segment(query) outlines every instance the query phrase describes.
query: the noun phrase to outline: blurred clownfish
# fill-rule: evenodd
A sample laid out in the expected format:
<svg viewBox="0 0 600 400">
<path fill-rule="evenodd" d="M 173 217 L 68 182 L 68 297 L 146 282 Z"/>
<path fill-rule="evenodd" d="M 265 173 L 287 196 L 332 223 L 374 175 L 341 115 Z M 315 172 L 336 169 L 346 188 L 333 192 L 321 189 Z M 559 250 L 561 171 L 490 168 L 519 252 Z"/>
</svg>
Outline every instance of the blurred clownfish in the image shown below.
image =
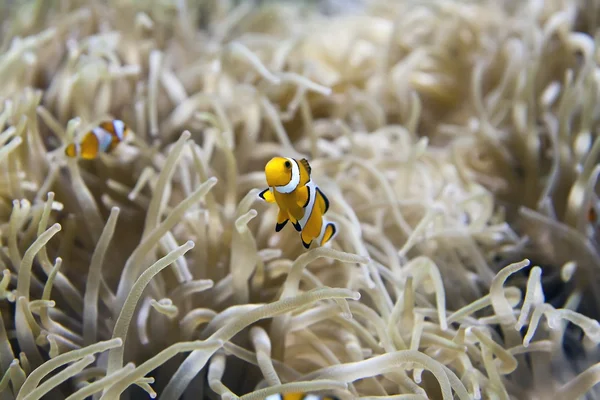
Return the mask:
<svg viewBox="0 0 600 400">
<path fill-rule="evenodd" d="M 287 393 L 283 394 L 274 394 L 266 397 L 265 400 L 340 400 L 336 397 L 332 396 L 322 396 L 313 394 L 301 393 Z"/>
<path fill-rule="evenodd" d="M 97 157 L 99 153 L 108 153 L 114 150 L 125 138 L 130 131 L 123 121 L 116 119 L 115 120 L 102 122 L 97 127 L 86 133 L 81 142 L 69 144 L 65 149 L 65 155 L 70 158 L 79 157 L 86 159 L 93 159 Z"/>
<path fill-rule="evenodd" d="M 311 167 L 306 159 L 297 160 L 292 158 L 274 157 L 265 166 L 266 181 L 269 187 L 259 193 L 259 197 L 269 203 L 277 203 L 279 210 L 275 229 L 278 233 L 290 220 L 296 231 L 301 232 L 301 239 L 304 247 L 308 249 L 314 238 L 323 247 L 337 235 L 337 225 L 333 222 L 328 221 L 323 215 L 329 210 L 329 201 L 320 189 L 311 179 Z"/>
<path fill-rule="evenodd" d="M 595 206 L 593 205 L 589 207 L 587 215 L 587 219 L 590 224 L 595 225 L 599 222 L 598 219 L 598 213 Z"/>
<path fill-rule="evenodd" d="M 589 225 L 588 226 L 589 233 L 596 236 L 596 232 L 600 230 L 600 217 L 599 219 L 600 211 L 600 200 L 594 198 L 589 206 L 585 217 Z"/>
</svg>

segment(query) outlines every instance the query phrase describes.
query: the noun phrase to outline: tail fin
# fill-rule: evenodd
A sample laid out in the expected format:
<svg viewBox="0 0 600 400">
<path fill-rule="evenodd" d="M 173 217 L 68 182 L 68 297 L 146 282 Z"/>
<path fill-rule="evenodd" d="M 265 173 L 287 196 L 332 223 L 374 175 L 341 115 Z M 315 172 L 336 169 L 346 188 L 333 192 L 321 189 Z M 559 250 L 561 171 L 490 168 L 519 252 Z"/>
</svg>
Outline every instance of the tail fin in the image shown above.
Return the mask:
<svg viewBox="0 0 600 400">
<path fill-rule="evenodd" d="M 70 143 L 65 147 L 65 151 L 64 152 L 67 157 L 72 158 L 76 157 L 77 156 L 76 151 L 76 147 L 74 143 Z"/>
<path fill-rule="evenodd" d="M 326 222 L 324 226 L 324 230 L 322 233 L 322 237 L 320 242 L 321 246 L 324 246 L 333 239 L 334 239 L 338 232 L 337 226 L 338 225 L 333 222 Z"/>
</svg>

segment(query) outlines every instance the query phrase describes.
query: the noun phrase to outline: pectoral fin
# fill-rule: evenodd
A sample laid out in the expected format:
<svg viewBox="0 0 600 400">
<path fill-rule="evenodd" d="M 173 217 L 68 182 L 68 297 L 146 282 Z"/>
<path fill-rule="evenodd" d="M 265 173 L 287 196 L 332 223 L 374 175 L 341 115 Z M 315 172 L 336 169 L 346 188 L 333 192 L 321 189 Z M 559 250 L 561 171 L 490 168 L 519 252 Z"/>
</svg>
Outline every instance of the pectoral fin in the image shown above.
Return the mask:
<svg viewBox="0 0 600 400">
<path fill-rule="evenodd" d="M 269 203 L 275 203 L 275 198 L 273 194 L 270 190 L 271 189 L 267 188 L 259 193 L 258 196 L 260 198 L 265 201 Z"/>
</svg>

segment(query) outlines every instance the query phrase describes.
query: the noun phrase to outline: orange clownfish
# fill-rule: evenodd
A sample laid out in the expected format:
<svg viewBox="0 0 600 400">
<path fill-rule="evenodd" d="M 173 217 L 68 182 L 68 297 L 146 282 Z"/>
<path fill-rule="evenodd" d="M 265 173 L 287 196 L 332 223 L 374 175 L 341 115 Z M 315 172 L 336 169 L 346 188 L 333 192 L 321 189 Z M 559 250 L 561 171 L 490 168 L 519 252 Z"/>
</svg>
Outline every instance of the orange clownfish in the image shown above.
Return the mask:
<svg viewBox="0 0 600 400">
<path fill-rule="evenodd" d="M 130 131 L 123 121 L 116 119 L 115 120 L 102 122 L 97 127 L 86 133 L 81 142 L 69 144 L 65 149 L 65 155 L 70 158 L 79 157 L 86 159 L 93 159 L 97 157 L 99 153 L 107 153 L 112 151 L 116 148 L 118 144 L 122 142 Z"/>
<path fill-rule="evenodd" d="M 594 198 L 591 203 L 588 207 L 586 215 L 586 219 L 588 224 L 588 229 L 592 232 L 594 236 L 598 236 L 596 232 L 600 231 L 600 200 Z"/>
<path fill-rule="evenodd" d="M 593 205 L 589 207 L 587 215 L 587 219 L 590 224 L 594 225 L 598 223 L 598 215 L 595 205 L 594 207 Z"/>
<path fill-rule="evenodd" d="M 266 181 L 269 187 L 260 192 L 257 196 L 269 203 L 277 203 L 279 210 L 275 229 L 278 233 L 290 220 L 296 231 L 301 232 L 301 240 L 304 247 L 308 248 L 315 238 L 322 247 L 337 235 L 337 225 L 333 222 L 327 221 L 324 215 L 329 210 L 329 201 L 320 189 L 311 179 L 311 167 L 306 159 L 297 160 L 292 158 L 274 157 L 265 166 Z"/>
<path fill-rule="evenodd" d="M 274 394 L 266 397 L 265 400 L 338 400 L 338 398 L 333 396 L 321 396 L 313 394 L 301 393 L 287 393 L 283 394 Z"/>
</svg>

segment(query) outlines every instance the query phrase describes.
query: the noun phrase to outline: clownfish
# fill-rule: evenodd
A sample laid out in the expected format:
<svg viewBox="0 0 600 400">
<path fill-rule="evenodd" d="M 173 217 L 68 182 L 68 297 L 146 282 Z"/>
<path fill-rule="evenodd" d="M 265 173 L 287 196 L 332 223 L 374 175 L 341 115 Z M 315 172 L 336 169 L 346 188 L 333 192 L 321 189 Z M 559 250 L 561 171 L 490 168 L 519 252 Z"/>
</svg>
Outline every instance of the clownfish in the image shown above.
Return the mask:
<svg viewBox="0 0 600 400">
<path fill-rule="evenodd" d="M 336 397 L 332 396 L 322 396 L 313 394 L 301 393 L 287 393 L 283 394 L 274 394 L 266 397 L 265 400 L 340 400 Z"/>
<path fill-rule="evenodd" d="M 102 122 L 97 127 L 86 133 L 81 142 L 69 144 L 65 149 L 65 155 L 70 158 L 79 157 L 86 159 L 94 159 L 101 153 L 108 153 L 114 150 L 125 138 L 130 131 L 123 121 L 116 119 L 115 120 Z"/>
<path fill-rule="evenodd" d="M 587 213 L 587 219 L 590 224 L 595 225 L 598 221 L 598 214 L 595 206 L 590 206 Z"/>
<path fill-rule="evenodd" d="M 265 172 L 268 188 L 261 191 L 258 195 L 261 199 L 269 203 L 277 203 L 279 210 L 275 231 L 279 232 L 290 220 L 296 231 L 301 233 L 301 240 L 304 247 L 308 249 L 314 239 L 323 247 L 337 235 L 337 225 L 333 222 L 328 221 L 323 215 L 328 211 L 330 203 L 328 199 L 320 189 L 311 179 L 311 167 L 306 159 L 297 160 L 292 158 L 274 157 L 265 165 Z"/>
<path fill-rule="evenodd" d="M 588 207 L 585 217 L 588 224 L 588 230 L 595 235 L 596 231 L 598 231 L 600 227 L 600 200 L 594 198 L 591 203 Z"/>
</svg>

